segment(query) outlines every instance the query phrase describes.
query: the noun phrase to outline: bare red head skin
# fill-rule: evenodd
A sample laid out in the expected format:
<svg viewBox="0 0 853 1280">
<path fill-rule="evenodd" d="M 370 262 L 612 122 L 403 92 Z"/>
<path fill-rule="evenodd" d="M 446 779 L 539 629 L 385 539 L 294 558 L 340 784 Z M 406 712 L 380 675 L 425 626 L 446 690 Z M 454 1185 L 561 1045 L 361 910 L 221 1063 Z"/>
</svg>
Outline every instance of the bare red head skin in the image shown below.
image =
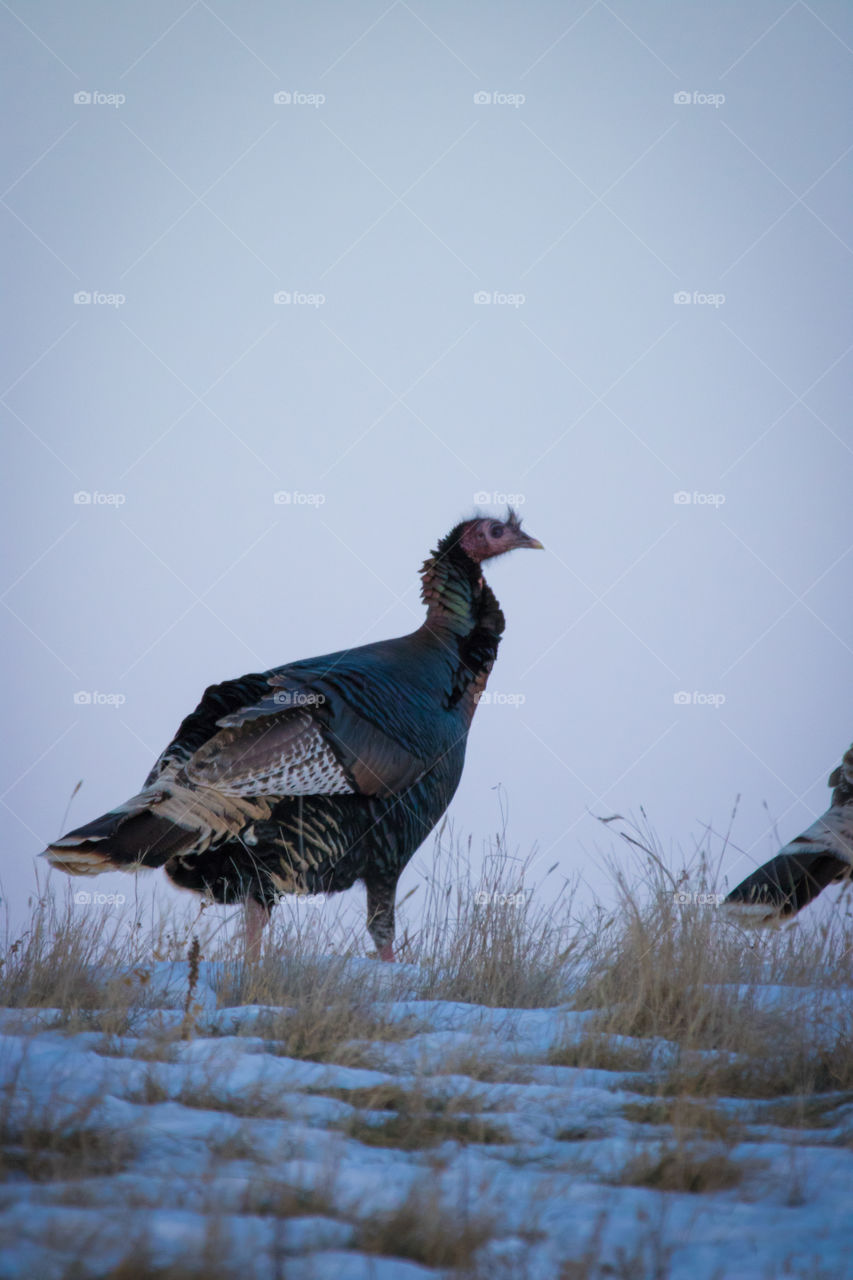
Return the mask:
<svg viewBox="0 0 853 1280">
<path fill-rule="evenodd" d="M 517 548 L 543 549 L 543 543 L 522 530 L 520 521 L 514 511 L 510 508 L 506 519 L 500 520 L 491 517 L 479 518 L 466 522 L 459 540 L 459 545 L 470 559 L 478 564 Z"/>
</svg>

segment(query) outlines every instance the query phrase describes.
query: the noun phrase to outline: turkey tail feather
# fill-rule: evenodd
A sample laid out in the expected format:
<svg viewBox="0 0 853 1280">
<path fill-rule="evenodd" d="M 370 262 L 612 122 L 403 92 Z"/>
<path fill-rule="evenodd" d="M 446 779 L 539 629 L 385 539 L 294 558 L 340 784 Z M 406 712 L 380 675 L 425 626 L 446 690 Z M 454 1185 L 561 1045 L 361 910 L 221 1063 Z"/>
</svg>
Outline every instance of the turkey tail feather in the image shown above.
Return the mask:
<svg viewBox="0 0 853 1280">
<path fill-rule="evenodd" d="M 781 853 L 750 875 L 728 895 L 724 904 L 729 915 L 743 923 L 770 923 L 793 916 L 812 901 L 826 886 L 850 873 L 851 865 L 826 852 L 813 850 L 795 853 Z"/>
<path fill-rule="evenodd" d="M 42 855 L 53 866 L 73 875 L 93 875 L 113 870 L 136 870 L 142 867 L 159 868 L 171 857 L 192 847 L 199 840 L 199 833 L 185 828 L 168 819 L 151 812 L 146 806 L 152 802 L 151 795 L 135 797 L 120 808 L 105 814 L 50 844 Z"/>
<path fill-rule="evenodd" d="M 848 877 L 853 869 L 853 814 L 849 805 L 833 806 L 805 832 L 794 839 L 773 858 L 755 871 L 729 893 L 723 904 L 727 914 L 738 923 L 760 925 L 777 923 L 796 914 L 813 900 L 830 884 Z"/>
</svg>

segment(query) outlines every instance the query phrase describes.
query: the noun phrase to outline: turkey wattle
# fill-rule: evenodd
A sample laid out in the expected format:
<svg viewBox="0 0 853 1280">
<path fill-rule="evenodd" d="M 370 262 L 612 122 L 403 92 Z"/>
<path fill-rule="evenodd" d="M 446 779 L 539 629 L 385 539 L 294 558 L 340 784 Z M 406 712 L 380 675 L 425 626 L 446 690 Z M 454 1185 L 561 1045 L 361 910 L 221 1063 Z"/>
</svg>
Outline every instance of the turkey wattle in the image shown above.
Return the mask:
<svg viewBox="0 0 853 1280">
<path fill-rule="evenodd" d="M 393 959 L 395 890 L 400 873 L 447 808 L 461 778 L 468 728 L 495 659 L 504 624 L 503 613 L 482 575 L 482 562 L 516 548 L 541 548 L 510 509 L 506 519 L 476 518 L 458 524 L 441 542 L 422 568 L 422 598 L 428 610 L 423 624 L 409 635 L 297 662 L 209 687 L 151 770 L 140 793 L 108 813 L 52 843 L 42 856 L 71 875 L 162 867 L 174 883 L 220 902 L 245 902 L 248 949 L 256 957 L 269 910 L 281 893 L 336 893 L 361 880 L 367 888 L 367 926 L 382 959 Z"/>
</svg>

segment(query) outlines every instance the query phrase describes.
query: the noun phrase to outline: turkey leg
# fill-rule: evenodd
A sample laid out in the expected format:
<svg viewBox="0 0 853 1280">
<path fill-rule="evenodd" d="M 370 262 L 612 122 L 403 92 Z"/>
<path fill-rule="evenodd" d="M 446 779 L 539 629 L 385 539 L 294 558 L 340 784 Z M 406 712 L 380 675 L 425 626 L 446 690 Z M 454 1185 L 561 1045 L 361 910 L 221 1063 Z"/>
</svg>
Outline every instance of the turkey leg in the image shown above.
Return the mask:
<svg viewBox="0 0 853 1280">
<path fill-rule="evenodd" d="M 393 947 L 395 931 L 395 906 L 396 878 L 392 881 L 378 880 L 366 880 L 367 896 L 367 928 L 376 946 L 379 958 L 384 961 L 395 962 Z"/>
</svg>

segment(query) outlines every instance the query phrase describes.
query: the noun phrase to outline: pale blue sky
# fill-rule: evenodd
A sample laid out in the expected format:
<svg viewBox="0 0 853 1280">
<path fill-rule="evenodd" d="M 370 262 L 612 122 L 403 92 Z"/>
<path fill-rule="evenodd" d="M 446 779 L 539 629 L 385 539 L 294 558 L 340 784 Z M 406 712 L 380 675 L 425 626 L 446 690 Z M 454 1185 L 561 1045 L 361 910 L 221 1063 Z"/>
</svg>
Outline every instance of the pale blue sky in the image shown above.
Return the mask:
<svg viewBox="0 0 853 1280">
<path fill-rule="evenodd" d="M 511 840 L 603 890 L 594 813 L 647 811 L 664 842 L 690 849 L 706 821 L 722 829 L 738 792 L 742 803 L 726 865 L 733 883 L 775 850 L 771 819 L 787 839 L 826 807 L 826 775 L 851 739 L 850 322 L 850 8 L 842 3 L 347 3 L 13 3 L 0 9 L 6 72 L 2 218 L 8 254 L 1 408 L 7 436 L 4 644 L 7 674 L 2 879 L 13 904 L 34 884 L 34 854 L 59 831 L 71 787 L 85 779 L 70 816 L 74 826 L 129 796 L 207 683 L 418 626 L 417 571 L 429 549 L 482 494 L 520 494 L 523 517 L 548 554 L 512 556 L 489 573 L 509 623 L 490 692 L 524 696 L 480 708 L 452 817 L 477 842 L 499 825 L 498 783 L 508 795 Z M 276 504 L 276 492 L 321 497 Z M 79 703 L 79 692 L 125 699 Z M 75 503 L 75 493 L 121 498 Z"/>
</svg>

